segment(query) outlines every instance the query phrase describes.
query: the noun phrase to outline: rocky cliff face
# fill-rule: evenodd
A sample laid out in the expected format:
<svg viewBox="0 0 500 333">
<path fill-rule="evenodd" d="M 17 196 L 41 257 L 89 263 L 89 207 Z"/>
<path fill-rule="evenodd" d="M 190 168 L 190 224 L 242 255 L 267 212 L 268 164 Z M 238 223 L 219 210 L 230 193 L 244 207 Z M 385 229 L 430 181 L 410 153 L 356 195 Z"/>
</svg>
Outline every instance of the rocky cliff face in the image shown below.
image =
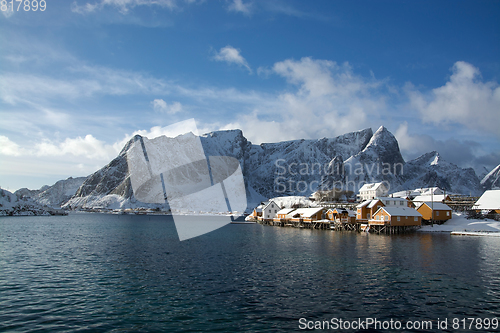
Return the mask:
<svg viewBox="0 0 500 333">
<path fill-rule="evenodd" d="M 462 169 L 457 166 L 442 160 L 437 152 L 431 152 L 409 162 L 405 162 L 400 152 L 397 140 L 386 128 L 381 127 L 374 133 L 369 129 L 353 132 L 334 138 L 326 138 L 314 140 L 300 140 L 254 145 L 245 138 L 240 130 L 218 131 L 206 134 L 200 137 L 206 156 L 229 156 L 238 159 L 244 176 L 249 206 L 265 198 L 288 195 L 309 195 L 318 189 L 330 189 L 334 187 L 356 191 L 366 182 L 375 182 L 384 181 L 389 185 L 391 192 L 422 187 L 438 186 L 444 188 L 449 192 L 482 194 L 482 187 L 473 169 Z M 140 135 L 130 140 L 117 157 L 102 169 L 89 176 L 66 206 L 74 208 L 86 207 L 91 208 L 100 208 L 151 207 L 136 200 L 133 194 L 127 164 L 127 151 L 135 141 L 140 140 Z"/>
<path fill-rule="evenodd" d="M 485 190 L 500 189 L 500 164 L 497 166 L 492 170 L 481 180 L 481 184 L 484 188 Z"/>
<path fill-rule="evenodd" d="M 48 207 L 43 207 L 39 204 L 29 197 L 21 197 L 6 190 L 0 189 L 0 216 L 15 216 L 38 215 L 42 215 L 46 216 L 50 215 Z"/>
<path fill-rule="evenodd" d="M 17 190 L 14 194 L 21 198 L 29 198 L 40 205 L 58 208 L 65 203 L 72 197 L 73 197 L 87 177 L 79 177 L 75 178 L 69 177 L 68 179 L 59 181 L 51 186 L 46 185 L 38 190 L 31 190 L 24 188 Z"/>
</svg>

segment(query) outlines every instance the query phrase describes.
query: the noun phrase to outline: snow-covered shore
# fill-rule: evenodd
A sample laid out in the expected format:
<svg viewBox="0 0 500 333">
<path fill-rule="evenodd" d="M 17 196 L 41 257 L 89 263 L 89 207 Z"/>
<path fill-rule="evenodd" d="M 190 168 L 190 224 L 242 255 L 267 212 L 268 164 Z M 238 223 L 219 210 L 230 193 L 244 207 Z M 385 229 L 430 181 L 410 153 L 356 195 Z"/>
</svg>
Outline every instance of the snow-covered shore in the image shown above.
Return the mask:
<svg viewBox="0 0 500 333">
<path fill-rule="evenodd" d="M 479 235 L 500 236 L 500 222 L 490 219 L 478 220 L 480 219 L 467 219 L 465 214 L 459 213 L 453 213 L 452 219 L 441 225 L 435 225 L 433 226 L 427 225 L 418 230 L 420 232 L 447 232 L 455 234 L 468 235 Z"/>
</svg>

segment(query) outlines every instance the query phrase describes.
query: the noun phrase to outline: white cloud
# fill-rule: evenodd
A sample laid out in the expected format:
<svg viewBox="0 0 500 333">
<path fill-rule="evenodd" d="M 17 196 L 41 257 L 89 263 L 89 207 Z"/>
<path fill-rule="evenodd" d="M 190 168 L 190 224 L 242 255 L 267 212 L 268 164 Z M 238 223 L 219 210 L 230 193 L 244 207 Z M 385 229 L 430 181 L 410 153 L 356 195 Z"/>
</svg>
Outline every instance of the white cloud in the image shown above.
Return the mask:
<svg viewBox="0 0 500 333">
<path fill-rule="evenodd" d="M 457 61 L 452 68 L 453 73 L 447 83 L 443 86 L 433 89 L 430 93 L 426 94 L 416 90 L 412 85 L 408 85 L 407 90 L 411 106 L 419 112 L 424 123 L 431 123 L 436 125 L 459 124 L 478 131 L 487 131 L 500 136 L 500 118 L 499 114 L 500 106 L 500 88 L 497 82 L 482 82 L 479 70 L 471 64 L 461 61 Z"/>
<path fill-rule="evenodd" d="M 76 13 L 83 14 L 91 13 L 101 9 L 107 6 L 112 7 L 118 8 L 122 14 L 126 14 L 131 9 L 138 6 L 157 6 L 170 9 L 173 9 L 177 7 L 177 0 L 101 0 L 94 3 L 86 3 L 80 6 L 75 0 L 72 4 L 71 10 Z"/>
<path fill-rule="evenodd" d="M 73 100 L 79 98 L 87 98 L 96 95 L 114 95 L 143 94 L 164 93 L 168 92 L 171 85 L 162 80 L 146 76 L 135 72 L 115 70 L 103 67 L 80 66 L 76 66 L 68 70 L 69 78 L 57 78 L 45 76 L 29 74 L 21 74 L 7 73 L 0 76 L 0 99 L 9 104 L 14 105 L 21 103 L 41 103 L 48 100 L 56 99 Z"/>
<path fill-rule="evenodd" d="M 250 15 L 251 14 L 251 10 L 252 4 L 250 3 L 245 3 L 241 0 L 233 0 L 229 6 L 228 7 L 228 11 L 240 12 L 246 15 Z"/>
<path fill-rule="evenodd" d="M 152 102 L 153 108 L 156 112 L 166 113 L 172 115 L 180 112 L 184 110 L 180 102 L 174 102 L 169 105 L 162 99 L 156 99 Z"/>
<path fill-rule="evenodd" d="M 286 79 L 291 85 L 291 89 L 276 96 L 270 96 L 268 104 L 259 104 L 249 113 L 240 116 L 222 128 L 241 128 L 246 136 L 253 142 L 258 143 L 304 138 L 331 137 L 372 126 L 378 122 L 388 108 L 385 102 L 386 96 L 378 91 L 383 86 L 383 82 L 371 78 L 367 79 L 354 75 L 348 64 L 339 65 L 331 61 L 310 59 L 306 57 L 298 61 L 294 60 L 287 60 L 274 64 L 272 71 Z"/>
<path fill-rule="evenodd" d="M 13 7 L 9 6 L 7 6 L 7 10 L 1 10 L 1 11 L 5 18 L 7 18 L 7 19 L 11 17 L 14 13 Z"/>
<path fill-rule="evenodd" d="M 233 63 L 239 66 L 244 67 L 250 72 L 248 73 L 252 73 L 252 71 L 246 60 L 241 56 L 240 51 L 240 50 L 228 45 L 228 46 L 221 48 L 220 51 L 215 53 L 214 59 L 218 61 L 221 61 L 229 63 Z"/>
<path fill-rule="evenodd" d="M 71 138 L 67 138 L 62 142 L 58 143 L 54 143 L 48 140 L 46 140 L 36 144 L 33 151 L 37 156 L 56 156 L 67 155 L 82 156 L 92 160 L 101 160 L 108 161 L 115 157 L 119 151 L 116 150 L 112 145 L 108 145 L 89 134 L 84 137 Z"/>
<path fill-rule="evenodd" d="M 0 135 L 0 153 L 1 155 L 12 156 L 18 156 L 22 155 L 22 153 L 21 149 L 18 144 L 12 141 L 7 137 L 2 135 Z"/>
</svg>

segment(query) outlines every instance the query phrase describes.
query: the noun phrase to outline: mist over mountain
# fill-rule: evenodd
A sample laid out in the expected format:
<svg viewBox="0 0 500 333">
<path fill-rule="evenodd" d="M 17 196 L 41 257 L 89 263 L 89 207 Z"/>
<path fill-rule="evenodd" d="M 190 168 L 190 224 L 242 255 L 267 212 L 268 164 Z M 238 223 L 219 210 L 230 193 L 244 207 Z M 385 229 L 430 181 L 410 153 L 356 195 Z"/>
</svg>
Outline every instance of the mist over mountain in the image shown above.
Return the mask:
<svg viewBox="0 0 500 333">
<path fill-rule="evenodd" d="M 326 138 L 310 140 L 296 140 L 273 143 L 253 144 L 245 138 L 241 130 L 216 131 L 200 136 L 201 143 L 207 156 L 228 156 L 236 158 L 239 162 L 244 176 L 249 207 L 267 198 L 290 195 L 302 195 L 307 196 L 319 189 L 329 189 L 334 188 L 356 192 L 364 183 L 384 181 L 393 192 L 421 187 L 438 186 L 445 189 L 449 193 L 480 195 L 485 189 L 472 168 L 464 169 L 446 161 L 436 152 L 430 152 L 408 162 L 404 161 L 397 140 L 383 125 L 374 133 L 370 128 L 345 134 L 334 138 Z M 63 205 L 68 208 L 134 208 L 143 207 L 167 209 L 167 204 L 145 204 L 135 199 L 133 192 L 127 162 L 127 152 L 135 141 L 140 140 L 140 136 L 136 134 L 124 147 L 118 156 L 104 167 L 85 179 L 72 198 Z"/>
</svg>

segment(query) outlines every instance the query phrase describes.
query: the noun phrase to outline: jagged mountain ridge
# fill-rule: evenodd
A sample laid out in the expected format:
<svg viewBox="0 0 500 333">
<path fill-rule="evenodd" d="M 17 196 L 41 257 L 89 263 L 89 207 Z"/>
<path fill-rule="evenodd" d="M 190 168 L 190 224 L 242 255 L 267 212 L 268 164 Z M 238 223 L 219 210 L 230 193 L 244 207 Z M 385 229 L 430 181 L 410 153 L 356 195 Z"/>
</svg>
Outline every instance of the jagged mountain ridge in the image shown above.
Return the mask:
<svg viewBox="0 0 500 333">
<path fill-rule="evenodd" d="M 21 198 L 30 198 L 35 202 L 43 206 L 55 207 L 57 208 L 67 202 L 70 198 L 74 196 L 77 191 L 86 179 L 88 177 L 70 177 L 66 179 L 58 181 L 51 186 L 45 185 L 41 188 L 37 190 L 30 190 L 26 188 L 22 188 L 14 192 L 14 194 Z"/>
<path fill-rule="evenodd" d="M 42 215 L 46 216 L 51 215 L 47 207 L 43 207 L 39 204 L 29 197 L 24 197 L 22 198 L 19 196 L 6 190 L 0 188 L 0 216 L 15 216 L 38 215 Z"/>
<path fill-rule="evenodd" d="M 486 189 L 484 190 L 500 189 L 500 164 L 497 166 L 486 175 L 485 176 L 481 181 L 481 185 Z"/>
<path fill-rule="evenodd" d="M 308 195 L 322 186 L 327 188 L 343 186 L 347 189 L 350 184 L 355 192 L 365 182 L 386 181 L 390 186 L 391 191 L 405 190 L 420 187 L 439 186 L 444 188 L 449 192 L 481 194 L 483 189 L 473 169 L 463 169 L 442 159 L 437 152 L 431 152 L 409 162 L 405 162 L 400 152 L 397 140 L 385 127 L 381 127 L 374 134 L 370 128 L 345 134 L 334 138 L 326 138 L 314 140 L 296 140 L 274 143 L 253 144 L 245 138 L 241 130 L 216 131 L 200 136 L 201 143 L 207 156 L 230 156 L 239 160 L 244 177 L 249 203 L 254 203 L 266 198 L 287 195 Z M 88 177 L 65 206 L 72 208 L 117 208 L 162 206 L 142 203 L 135 199 L 129 177 L 127 161 L 127 152 L 133 143 L 141 138 L 138 134 L 128 142 L 117 157 L 104 167 Z"/>
</svg>

